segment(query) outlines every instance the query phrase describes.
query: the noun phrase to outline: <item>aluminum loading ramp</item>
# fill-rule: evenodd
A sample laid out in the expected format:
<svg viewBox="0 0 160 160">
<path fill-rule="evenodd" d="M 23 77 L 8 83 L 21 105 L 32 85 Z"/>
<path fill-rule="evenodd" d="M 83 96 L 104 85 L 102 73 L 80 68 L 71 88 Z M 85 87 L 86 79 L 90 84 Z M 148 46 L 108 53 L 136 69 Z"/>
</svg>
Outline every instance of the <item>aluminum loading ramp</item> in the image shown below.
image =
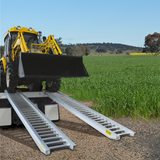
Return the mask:
<svg viewBox="0 0 160 160">
<path fill-rule="evenodd" d="M 6 89 L 5 91 L 5 95 L 6 93 L 7 98 L 17 114 L 24 125 L 35 142 L 38 147 L 44 154 L 49 155 L 51 150 L 63 148 L 69 148 L 73 150 L 75 146 L 75 145 L 59 128 L 55 125 L 27 98 L 21 91 L 17 90 L 16 93 L 8 93 Z"/>
<path fill-rule="evenodd" d="M 47 95 L 47 96 L 55 101 L 63 107 L 75 115 L 88 124 L 104 135 L 111 139 L 118 140 L 119 140 L 121 136 L 125 135 L 134 136 L 135 132 L 112 120 L 99 113 L 84 105 L 78 102 L 66 95 L 60 92 L 57 92 L 51 93 L 45 90 L 43 90 L 43 93 Z"/>
</svg>

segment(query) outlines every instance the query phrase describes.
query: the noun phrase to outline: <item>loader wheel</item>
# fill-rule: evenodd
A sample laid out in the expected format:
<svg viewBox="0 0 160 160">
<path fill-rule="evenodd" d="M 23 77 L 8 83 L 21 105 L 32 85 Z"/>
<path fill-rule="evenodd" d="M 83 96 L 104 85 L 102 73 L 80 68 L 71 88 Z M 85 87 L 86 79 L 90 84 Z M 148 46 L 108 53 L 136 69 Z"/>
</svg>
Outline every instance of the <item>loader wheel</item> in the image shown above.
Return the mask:
<svg viewBox="0 0 160 160">
<path fill-rule="evenodd" d="M 5 130 L 9 128 L 9 126 L 1 126 L 1 129 Z"/>
<path fill-rule="evenodd" d="M 4 73 L 3 65 L 0 65 L 0 92 L 5 92 L 3 91 L 7 88 L 6 83 L 6 73 Z"/>
<path fill-rule="evenodd" d="M 34 83 L 27 85 L 30 92 L 31 91 L 41 91 L 42 89 L 42 83 L 38 82 L 36 83 L 35 81 Z"/>
<path fill-rule="evenodd" d="M 6 81 L 7 89 L 9 93 L 15 93 L 16 92 L 16 88 L 18 83 L 18 70 L 16 62 L 11 62 L 7 65 L 6 76 Z"/>
<path fill-rule="evenodd" d="M 46 81 L 46 90 L 50 92 L 55 92 L 59 91 L 61 79 L 59 78 L 53 78 L 52 80 L 48 81 Z"/>
</svg>

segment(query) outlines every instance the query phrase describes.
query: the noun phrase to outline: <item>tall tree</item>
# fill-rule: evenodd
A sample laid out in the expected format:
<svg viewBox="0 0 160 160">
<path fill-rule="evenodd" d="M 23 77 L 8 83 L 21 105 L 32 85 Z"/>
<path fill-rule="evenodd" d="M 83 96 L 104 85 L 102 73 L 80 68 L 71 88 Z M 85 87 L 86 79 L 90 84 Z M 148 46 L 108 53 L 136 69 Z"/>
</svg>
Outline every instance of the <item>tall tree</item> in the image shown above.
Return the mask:
<svg viewBox="0 0 160 160">
<path fill-rule="evenodd" d="M 90 51 L 89 47 L 86 47 L 85 54 L 87 57 L 90 53 Z"/>
<path fill-rule="evenodd" d="M 78 47 L 81 49 L 83 57 L 85 55 L 86 47 L 81 45 L 81 46 Z"/>
<path fill-rule="evenodd" d="M 82 52 L 80 47 L 78 46 L 73 46 L 73 55 L 78 56 L 82 56 L 83 53 Z"/>
<path fill-rule="evenodd" d="M 122 49 L 118 49 L 116 52 L 116 54 L 122 54 L 123 50 L 122 52 Z"/>
<path fill-rule="evenodd" d="M 145 38 L 145 44 L 144 44 L 146 51 L 150 51 L 152 53 L 156 52 L 155 53 L 157 57 L 158 53 L 159 51 L 160 53 L 160 33 L 154 32 L 156 33 L 150 34 L 148 34 Z"/>
<path fill-rule="evenodd" d="M 65 52 L 67 55 L 73 55 L 73 51 L 72 47 L 66 47 Z"/>
</svg>

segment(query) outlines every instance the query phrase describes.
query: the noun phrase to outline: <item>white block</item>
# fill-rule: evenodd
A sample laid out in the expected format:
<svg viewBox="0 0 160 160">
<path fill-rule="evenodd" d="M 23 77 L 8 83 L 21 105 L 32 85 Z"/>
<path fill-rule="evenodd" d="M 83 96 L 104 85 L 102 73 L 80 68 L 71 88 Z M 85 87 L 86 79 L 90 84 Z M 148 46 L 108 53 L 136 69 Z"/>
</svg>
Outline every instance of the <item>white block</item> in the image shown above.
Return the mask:
<svg viewBox="0 0 160 160">
<path fill-rule="evenodd" d="M 11 108 L 0 108 L 0 126 L 7 126 L 11 125 Z"/>
<path fill-rule="evenodd" d="M 59 115 L 58 104 L 47 104 L 49 105 L 45 105 L 45 114 L 51 121 L 58 120 L 59 120 Z"/>
</svg>

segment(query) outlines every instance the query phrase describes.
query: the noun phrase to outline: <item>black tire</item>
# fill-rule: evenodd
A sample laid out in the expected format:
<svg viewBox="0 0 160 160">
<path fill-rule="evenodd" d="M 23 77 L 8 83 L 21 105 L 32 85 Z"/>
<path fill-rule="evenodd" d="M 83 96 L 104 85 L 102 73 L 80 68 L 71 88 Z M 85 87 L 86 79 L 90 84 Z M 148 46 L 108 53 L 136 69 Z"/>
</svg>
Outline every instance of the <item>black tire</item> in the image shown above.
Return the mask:
<svg viewBox="0 0 160 160">
<path fill-rule="evenodd" d="M 6 83 L 6 73 L 4 73 L 3 63 L 2 65 L 1 63 L 0 68 L 0 92 L 5 92 L 3 91 L 7 88 Z"/>
<path fill-rule="evenodd" d="M 11 62 L 7 64 L 6 79 L 6 83 L 8 92 L 10 93 L 14 93 L 16 92 L 16 88 L 18 84 L 18 78 L 19 80 L 18 75 L 18 71 L 17 62 L 15 61 L 13 62 Z"/>
<path fill-rule="evenodd" d="M 60 85 L 61 79 L 59 78 L 54 78 L 51 80 L 47 80 L 46 83 L 46 90 L 50 92 L 55 92 L 59 91 L 60 87 Z"/>
<path fill-rule="evenodd" d="M 38 82 L 34 82 L 34 83 L 27 85 L 30 92 L 31 91 L 41 91 L 42 89 L 42 83 Z"/>
<path fill-rule="evenodd" d="M 9 126 L 1 126 L 1 129 L 5 130 L 9 128 Z"/>
</svg>

